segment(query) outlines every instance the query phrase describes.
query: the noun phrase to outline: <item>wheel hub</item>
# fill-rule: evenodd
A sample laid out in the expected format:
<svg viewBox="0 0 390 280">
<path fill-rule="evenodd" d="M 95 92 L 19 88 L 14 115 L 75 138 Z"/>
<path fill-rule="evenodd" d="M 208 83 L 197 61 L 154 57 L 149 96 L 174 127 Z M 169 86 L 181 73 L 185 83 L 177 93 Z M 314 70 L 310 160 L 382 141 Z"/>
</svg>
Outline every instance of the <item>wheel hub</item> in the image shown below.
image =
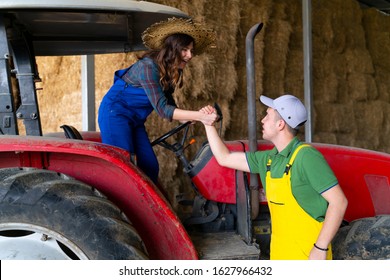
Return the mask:
<svg viewBox="0 0 390 280">
<path fill-rule="evenodd" d="M 87 259 L 86 255 L 74 244 L 64 237 L 55 232 L 35 225 L 27 224 L 11 223 L 13 224 L 0 224 L 0 248 L 2 248 L 0 252 L 0 259 L 25 260 L 59 260 L 82 259 Z"/>
</svg>

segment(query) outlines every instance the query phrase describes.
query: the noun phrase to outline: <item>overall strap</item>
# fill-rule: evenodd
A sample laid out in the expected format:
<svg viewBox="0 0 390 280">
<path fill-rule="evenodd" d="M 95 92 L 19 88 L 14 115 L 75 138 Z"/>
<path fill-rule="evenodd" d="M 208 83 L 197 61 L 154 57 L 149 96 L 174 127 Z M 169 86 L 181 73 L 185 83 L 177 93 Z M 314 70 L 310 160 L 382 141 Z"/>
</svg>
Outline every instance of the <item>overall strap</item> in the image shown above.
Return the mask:
<svg viewBox="0 0 390 280">
<path fill-rule="evenodd" d="M 117 80 L 121 80 L 122 76 L 129 70 L 131 66 L 129 66 L 129 67 L 115 71 L 114 76 L 114 84 Z M 126 83 L 125 81 L 122 82 Z"/>
<path fill-rule="evenodd" d="M 287 174 L 288 174 L 296 157 L 298 153 L 302 148 L 308 147 L 311 145 L 307 144 L 303 144 L 299 146 L 295 149 L 295 150 L 292 156 L 289 161 L 289 162 L 286 166 L 285 172 L 287 176 Z"/>
<path fill-rule="evenodd" d="M 266 166 L 267 168 L 267 172 L 271 171 L 270 170 L 272 161 L 270 157 L 269 156 L 268 161 Z"/>
</svg>

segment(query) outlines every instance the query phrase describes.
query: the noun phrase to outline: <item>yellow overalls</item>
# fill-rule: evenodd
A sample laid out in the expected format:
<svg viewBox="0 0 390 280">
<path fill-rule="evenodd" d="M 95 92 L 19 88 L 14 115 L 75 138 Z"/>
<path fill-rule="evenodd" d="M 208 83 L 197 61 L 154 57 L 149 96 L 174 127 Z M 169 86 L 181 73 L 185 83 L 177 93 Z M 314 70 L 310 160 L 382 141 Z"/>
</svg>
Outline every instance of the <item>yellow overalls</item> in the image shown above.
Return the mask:
<svg viewBox="0 0 390 280">
<path fill-rule="evenodd" d="M 271 159 L 268 160 L 266 178 L 266 194 L 271 216 L 271 227 L 272 233 L 271 237 L 270 260 L 307 260 L 322 227 L 323 222 L 318 222 L 303 210 L 294 197 L 292 193 L 291 182 L 291 167 L 300 149 L 308 145 L 300 145 L 294 152 L 287 166 L 282 178 L 272 178 L 270 170 L 271 164 Z M 327 259 L 332 259 L 331 247 L 330 244 L 327 253 Z"/>
</svg>

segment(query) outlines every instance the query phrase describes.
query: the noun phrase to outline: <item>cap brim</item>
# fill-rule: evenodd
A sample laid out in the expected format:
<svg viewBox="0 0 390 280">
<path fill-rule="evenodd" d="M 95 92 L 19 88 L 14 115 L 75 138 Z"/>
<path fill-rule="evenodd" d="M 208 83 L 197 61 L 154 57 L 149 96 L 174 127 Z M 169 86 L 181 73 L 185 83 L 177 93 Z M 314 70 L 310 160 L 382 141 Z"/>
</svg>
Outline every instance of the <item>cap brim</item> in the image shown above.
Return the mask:
<svg viewBox="0 0 390 280">
<path fill-rule="evenodd" d="M 274 104 L 273 100 L 274 102 L 274 100 L 270 98 L 263 95 L 261 95 L 259 99 L 260 99 L 260 102 L 269 107 L 274 108 L 275 108 Z"/>
</svg>

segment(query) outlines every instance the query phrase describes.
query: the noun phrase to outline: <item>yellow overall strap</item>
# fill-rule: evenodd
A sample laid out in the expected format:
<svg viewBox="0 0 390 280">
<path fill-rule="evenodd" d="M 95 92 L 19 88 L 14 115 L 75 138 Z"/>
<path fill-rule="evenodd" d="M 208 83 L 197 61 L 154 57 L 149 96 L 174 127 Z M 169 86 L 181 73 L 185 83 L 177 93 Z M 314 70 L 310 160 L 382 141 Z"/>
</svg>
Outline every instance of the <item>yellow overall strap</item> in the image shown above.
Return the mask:
<svg viewBox="0 0 390 280">
<path fill-rule="evenodd" d="M 288 163 L 286 167 L 286 174 L 288 174 L 297 155 L 300 150 L 305 147 L 309 147 L 311 146 L 307 144 L 303 144 L 299 146 L 298 146 L 294 152 Z"/>
</svg>

